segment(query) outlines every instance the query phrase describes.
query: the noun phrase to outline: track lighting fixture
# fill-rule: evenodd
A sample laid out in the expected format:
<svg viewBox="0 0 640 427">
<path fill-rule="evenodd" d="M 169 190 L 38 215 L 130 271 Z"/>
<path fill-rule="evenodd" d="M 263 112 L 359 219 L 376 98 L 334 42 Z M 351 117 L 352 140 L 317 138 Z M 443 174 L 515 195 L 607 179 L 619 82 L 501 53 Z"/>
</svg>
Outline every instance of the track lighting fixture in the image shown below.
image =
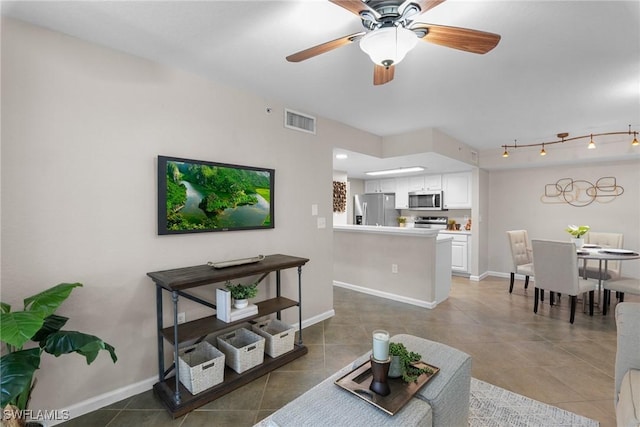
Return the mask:
<svg viewBox="0 0 640 427">
<path fill-rule="evenodd" d="M 541 143 L 523 144 L 517 146 L 517 140 L 514 140 L 514 145 L 503 145 L 503 152 L 502 157 L 506 158 L 510 156 L 509 149 L 525 148 L 530 147 L 541 147 L 540 155 L 544 157 L 547 153 L 545 149 L 545 146 L 588 138 L 590 139 L 587 148 L 590 149 L 595 149 L 596 145 L 593 138 L 595 137 L 613 135 L 633 135 L 633 139 L 630 144 L 634 147 L 640 145 L 637 138 L 638 134 L 638 131 L 631 131 L 631 125 L 629 125 L 629 130 L 626 132 L 623 131 L 619 132 L 611 132 L 595 134 L 592 134 L 568 138 L 569 133 L 563 132 L 556 135 L 559 139 L 557 140 Z"/>
</svg>

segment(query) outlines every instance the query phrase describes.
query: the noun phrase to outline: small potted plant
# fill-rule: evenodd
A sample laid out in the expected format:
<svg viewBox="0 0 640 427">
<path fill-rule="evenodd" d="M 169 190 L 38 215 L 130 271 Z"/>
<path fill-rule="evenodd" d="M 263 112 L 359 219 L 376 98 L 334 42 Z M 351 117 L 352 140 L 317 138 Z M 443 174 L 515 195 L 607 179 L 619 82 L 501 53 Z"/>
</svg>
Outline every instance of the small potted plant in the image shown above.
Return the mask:
<svg viewBox="0 0 640 427">
<path fill-rule="evenodd" d="M 584 245 L 584 241 L 583 237 L 590 229 L 590 227 L 586 225 L 577 226 L 575 225 L 570 225 L 565 229 L 572 237 L 572 242 L 575 244 L 576 248 L 580 248 Z"/>
<path fill-rule="evenodd" d="M 32 391 L 36 384 L 35 371 L 39 369 L 41 357 L 44 352 L 58 356 L 75 352 L 86 358 L 87 364 L 91 364 L 102 350 L 109 351 L 113 363 L 117 361 L 114 347 L 95 336 L 75 331 L 61 330 L 69 318 L 53 314 L 68 297 L 73 289 L 83 285 L 79 283 L 62 283 L 25 299 L 23 311 L 13 311 L 11 305 L 0 301 L 0 340 L 5 346 L 6 350 L 0 360 L 0 391 L 3 416 L 20 425 L 25 425 L 22 415 L 27 408 Z M 32 422 L 26 425 L 39 425 Z M 65 389 L 62 383 L 60 389 Z M 38 345 L 29 345 L 30 342 Z"/>
<path fill-rule="evenodd" d="M 414 366 L 415 363 L 420 361 L 422 357 L 420 354 L 408 351 L 404 344 L 400 343 L 390 342 L 389 347 L 389 354 L 391 358 L 391 363 L 388 376 L 391 378 L 395 378 L 402 377 L 403 380 L 408 383 L 417 381 L 419 376 L 425 373 L 431 373 L 431 369 L 427 367 L 421 368 Z"/>
<path fill-rule="evenodd" d="M 244 285 L 240 284 L 233 285 L 230 281 L 226 281 L 226 288 L 231 292 L 231 296 L 234 300 L 234 307 L 240 309 L 248 306 L 248 299 L 253 298 L 257 295 L 258 291 L 257 287 L 257 283 L 252 283 Z"/>
<path fill-rule="evenodd" d="M 401 227 L 405 227 L 407 219 L 407 218 L 403 216 L 399 216 L 397 219 L 400 228 Z"/>
</svg>

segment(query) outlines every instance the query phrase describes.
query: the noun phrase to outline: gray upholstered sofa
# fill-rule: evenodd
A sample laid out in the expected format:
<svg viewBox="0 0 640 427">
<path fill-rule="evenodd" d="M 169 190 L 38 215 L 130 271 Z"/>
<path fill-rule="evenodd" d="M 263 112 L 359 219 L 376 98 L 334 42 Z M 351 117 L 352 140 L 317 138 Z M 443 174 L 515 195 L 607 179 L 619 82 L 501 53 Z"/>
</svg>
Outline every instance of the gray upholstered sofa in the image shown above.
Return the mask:
<svg viewBox="0 0 640 427">
<path fill-rule="evenodd" d="M 259 427 L 348 426 L 403 426 L 416 426 L 457 427 L 468 426 L 471 373 L 471 357 L 465 353 L 446 345 L 409 335 L 402 334 L 391 337 L 391 342 L 401 342 L 411 351 L 421 354 L 424 361 L 440 368 L 440 372 L 429 381 L 399 412 L 392 416 L 346 391 L 339 388 L 334 382 L 370 358 L 369 352 L 283 407 L 259 423 Z"/>
<path fill-rule="evenodd" d="M 640 427 L 640 303 L 624 302 L 616 305 L 617 343 L 615 370 L 615 400 L 617 425 L 621 427 Z"/>
</svg>

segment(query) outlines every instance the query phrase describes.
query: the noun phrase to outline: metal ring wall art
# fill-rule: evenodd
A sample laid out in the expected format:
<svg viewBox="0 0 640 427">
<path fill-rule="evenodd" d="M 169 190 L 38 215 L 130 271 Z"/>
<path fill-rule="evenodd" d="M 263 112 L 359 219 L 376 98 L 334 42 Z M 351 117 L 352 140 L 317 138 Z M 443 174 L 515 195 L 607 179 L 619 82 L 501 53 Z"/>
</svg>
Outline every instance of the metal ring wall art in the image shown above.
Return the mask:
<svg viewBox="0 0 640 427">
<path fill-rule="evenodd" d="M 546 184 L 544 194 L 541 198 L 541 202 L 550 204 L 557 203 L 565 203 L 577 207 L 582 207 L 587 206 L 595 201 L 599 203 L 608 203 L 624 193 L 624 187 L 617 185 L 615 177 L 601 177 L 594 184 L 586 180 L 575 180 L 571 178 L 562 178 L 552 184 Z"/>
</svg>

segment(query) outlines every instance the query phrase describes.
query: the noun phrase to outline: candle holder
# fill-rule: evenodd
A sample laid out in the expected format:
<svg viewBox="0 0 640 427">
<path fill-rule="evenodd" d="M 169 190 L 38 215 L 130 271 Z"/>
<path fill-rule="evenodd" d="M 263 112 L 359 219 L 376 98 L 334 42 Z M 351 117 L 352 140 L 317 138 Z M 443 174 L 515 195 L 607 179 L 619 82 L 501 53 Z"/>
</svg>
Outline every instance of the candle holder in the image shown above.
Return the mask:
<svg viewBox="0 0 640 427">
<path fill-rule="evenodd" d="M 391 361 L 391 357 L 383 361 L 378 360 L 371 356 L 371 369 L 373 378 L 371 384 L 369 388 L 374 392 L 380 395 L 385 396 L 390 394 L 390 388 L 387 382 L 388 374 Z"/>
</svg>

